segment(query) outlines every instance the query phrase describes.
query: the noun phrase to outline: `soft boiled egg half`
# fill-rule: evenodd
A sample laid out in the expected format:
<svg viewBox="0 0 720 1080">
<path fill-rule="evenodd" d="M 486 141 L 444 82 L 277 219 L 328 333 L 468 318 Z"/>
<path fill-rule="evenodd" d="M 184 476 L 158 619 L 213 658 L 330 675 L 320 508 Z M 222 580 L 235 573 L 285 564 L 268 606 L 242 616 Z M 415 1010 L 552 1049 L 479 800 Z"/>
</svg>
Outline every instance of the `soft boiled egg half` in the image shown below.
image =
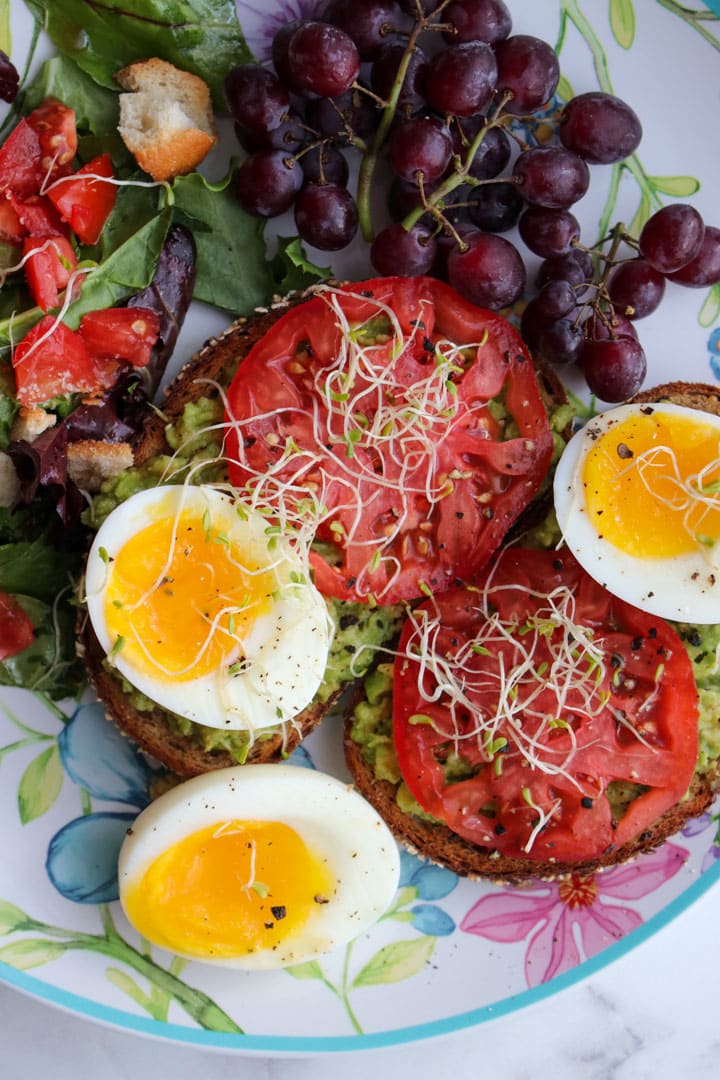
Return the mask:
<svg viewBox="0 0 720 1080">
<path fill-rule="evenodd" d="M 325 673 L 331 629 L 326 604 L 309 579 L 306 559 L 263 515 L 209 486 L 161 486 L 135 494 L 110 514 L 96 534 L 86 566 L 87 611 L 97 638 L 120 675 L 161 707 L 198 723 L 217 728 L 256 731 L 293 719 L 312 699 Z"/>
<path fill-rule="evenodd" d="M 294 765 L 252 765 L 214 771 L 186 781 L 162 795 L 139 815 L 124 840 L 119 859 L 120 900 L 127 917 L 143 937 L 179 955 L 221 965 L 257 970 L 297 964 L 342 945 L 366 930 L 386 911 L 399 884 L 399 850 L 388 828 L 362 796 L 337 778 Z"/>
<path fill-rule="evenodd" d="M 617 596 L 659 617 L 697 623 L 720 623 L 720 417 L 669 403 L 645 404 L 626 404 L 595 417 L 569 441 L 558 465 L 554 481 L 555 511 L 565 542 L 588 573 Z"/>
</svg>

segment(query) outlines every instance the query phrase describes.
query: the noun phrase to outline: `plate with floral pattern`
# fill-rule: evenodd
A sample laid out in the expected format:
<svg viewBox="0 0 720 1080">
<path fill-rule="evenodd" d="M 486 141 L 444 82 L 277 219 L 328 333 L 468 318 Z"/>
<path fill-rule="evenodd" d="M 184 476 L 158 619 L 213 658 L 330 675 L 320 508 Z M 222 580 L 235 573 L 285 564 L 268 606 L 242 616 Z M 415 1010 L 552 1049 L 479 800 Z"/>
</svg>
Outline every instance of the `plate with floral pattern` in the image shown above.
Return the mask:
<svg viewBox="0 0 720 1080">
<path fill-rule="evenodd" d="M 720 815 L 711 809 L 654 852 L 600 873 L 519 888 L 462 880 L 453 873 L 403 852 L 400 885 L 392 905 L 373 928 L 335 954 L 277 972 L 233 972 L 174 957 L 140 939 L 125 919 L 117 900 L 116 858 L 124 832 L 157 789 L 158 769 L 119 735 L 89 691 L 72 700 L 53 701 L 42 693 L 5 687 L 0 690 L 0 810 L 5 840 L 0 882 L 0 978 L 12 986 L 80 1015 L 124 1029 L 192 1045 L 266 1054 L 352 1050 L 394 1045 L 458 1030 L 525 1007 L 610 963 L 656 932 L 715 883 L 720 873 Z M 720 16 L 700 3 L 569 0 L 540 0 L 534 5 L 514 4 L 514 32 L 536 34 L 557 47 L 562 75 L 557 96 L 544 113 L 527 121 L 537 139 L 553 137 L 549 113 L 562 107 L 563 96 L 603 88 L 630 102 L 643 120 L 644 137 L 636 154 L 622 165 L 594 167 L 590 193 L 574 208 L 586 236 L 600 237 L 619 219 L 637 229 L 655 208 L 674 201 L 691 201 L 711 223 L 716 212 L 717 148 L 704 120 L 708 104 L 720 96 Z M 644 321 L 640 334 L 649 359 L 648 386 L 678 378 L 720 383 L 720 287 L 694 290 L 671 286 L 660 309 Z M 285 22 L 319 13 L 324 0 L 237 0 L 237 17 L 252 55 L 267 63 L 273 35 Z M 32 15 L 46 6 L 34 0 L 27 8 L 0 2 L 0 45 L 30 80 L 54 47 L 41 35 L 36 42 Z M 300 768 L 316 768 L 346 776 L 337 726 L 323 725 L 290 759 Z M 195 305 L 175 353 L 178 365 L 210 333 L 219 330 L 230 315 Z M 352 277 L 372 276 L 366 243 L 358 241 L 332 260 L 309 248 L 308 257 Z M 294 234 L 292 217 L 269 225 L 266 240 Z M 240 154 L 230 125 L 220 123 L 227 159 Z M 204 13 L 226 10 L 226 0 L 208 0 L 188 6 Z M 84 27 L 67 21 L 82 43 Z"/>
</svg>

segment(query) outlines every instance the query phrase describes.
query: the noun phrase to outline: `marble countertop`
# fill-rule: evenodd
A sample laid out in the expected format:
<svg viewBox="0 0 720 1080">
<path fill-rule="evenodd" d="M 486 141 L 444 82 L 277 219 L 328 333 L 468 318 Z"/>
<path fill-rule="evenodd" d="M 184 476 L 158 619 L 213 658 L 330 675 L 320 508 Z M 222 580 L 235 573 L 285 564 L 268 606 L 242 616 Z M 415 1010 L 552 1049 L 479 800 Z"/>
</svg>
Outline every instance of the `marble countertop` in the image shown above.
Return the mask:
<svg viewBox="0 0 720 1080">
<path fill-rule="evenodd" d="M 199 1072 L 209 1080 L 242 1077 L 246 1080 L 305 1080 L 333 1080 L 342 1070 L 343 1080 L 365 1080 L 369 1069 L 382 1068 L 399 1080 L 451 1075 L 457 1080 L 489 1074 L 488 1068 L 501 1067 L 503 1080 L 579 1080 L 702 1080 L 719 1075 L 720 1050 L 717 1003 L 720 986 L 720 941 L 717 924 L 720 890 L 715 886 L 666 927 L 617 961 L 585 980 L 526 1009 L 454 1035 L 386 1050 L 298 1059 L 249 1057 L 164 1043 L 114 1030 L 63 1012 L 5 986 L 0 986 L 0 1011 L 3 1035 L 0 1075 L 6 1080 L 49 1073 L 56 1080 L 75 1080 L 79 1077 L 115 1080 L 146 1076 L 162 1062 L 163 1073 L 177 1080 L 195 1080 Z"/>
</svg>

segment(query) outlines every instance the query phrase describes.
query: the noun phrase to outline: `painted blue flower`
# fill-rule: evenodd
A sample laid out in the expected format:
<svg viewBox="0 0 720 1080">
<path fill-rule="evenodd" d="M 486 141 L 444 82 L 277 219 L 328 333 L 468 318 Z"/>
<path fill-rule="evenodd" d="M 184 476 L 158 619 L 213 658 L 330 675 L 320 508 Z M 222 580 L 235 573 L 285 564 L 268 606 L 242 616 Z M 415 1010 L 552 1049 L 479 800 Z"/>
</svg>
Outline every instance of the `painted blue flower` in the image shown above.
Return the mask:
<svg viewBox="0 0 720 1080">
<path fill-rule="evenodd" d="M 132 813 L 97 812 L 72 820 L 56 833 L 49 845 L 45 868 L 51 882 L 64 898 L 80 903 L 94 904 L 111 902 L 118 899 L 117 864 L 120 847 L 129 827 L 137 816 Z"/>
<path fill-rule="evenodd" d="M 148 786 L 151 772 L 144 759 L 106 716 L 102 705 L 95 703 L 79 707 L 58 737 L 58 745 L 64 769 L 74 782 L 85 789 L 95 798 L 124 803 L 141 808 L 149 802 Z"/>
<path fill-rule="evenodd" d="M 447 936 L 455 930 L 455 923 L 451 916 L 434 904 L 422 904 L 411 908 L 412 924 L 420 933 L 433 936 Z"/>
<path fill-rule="evenodd" d="M 401 860 L 400 883 L 401 887 L 413 887 L 417 889 L 417 895 L 424 900 L 436 900 L 446 897 L 454 890 L 458 882 L 458 876 L 451 871 L 431 863 L 423 861 L 405 851 L 401 851 Z"/>
<path fill-rule="evenodd" d="M 716 328 L 711 334 L 708 341 L 708 347 L 710 355 L 710 364 L 713 374 L 716 378 L 720 379 L 720 328 Z"/>
<path fill-rule="evenodd" d="M 303 745 L 298 745 L 294 750 L 287 760 L 289 764 L 313 770 L 316 768 L 309 752 Z"/>
</svg>

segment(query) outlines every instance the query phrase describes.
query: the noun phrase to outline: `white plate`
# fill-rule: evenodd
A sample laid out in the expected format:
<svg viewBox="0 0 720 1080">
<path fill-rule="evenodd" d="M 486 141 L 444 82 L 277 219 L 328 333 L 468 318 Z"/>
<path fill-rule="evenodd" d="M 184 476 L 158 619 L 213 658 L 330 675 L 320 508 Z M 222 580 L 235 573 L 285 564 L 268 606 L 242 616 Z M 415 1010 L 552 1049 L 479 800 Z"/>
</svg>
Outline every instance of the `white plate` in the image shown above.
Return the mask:
<svg viewBox="0 0 720 1080">
<path fill-rule="evenodd" d="M 418 1040 L 470 1026 L 528 1006 L 606 965 L 657 931 L 715 883 L 720 873 L 715 820 L 705 815 L 655 853 L 576 885 L 544 884 L 521 890 L 460 881 L 453 874 L 404 855 L 402 886 L 392 910 L 372 931 L 338 954 L 295 973 L 239 974 L 182 961 L 140 942 L 114 901 L 85 894 L 106 876 L 111 897 L 116 843 L 141 803 L 146 771 L 89 698 L 80 708 L 52 709 L 25 691 L 0 691 L 0 819 L 3 823 L 3 857 L 0 867 L 0 979 L 48 1002 L 120 1028 L 193 1045 L 269 1054 L 367 1049 Z M 654 205 L 686 197 L 716 225 L 718 148 L 705 119 L 720 98 L 720 23 L 696 2 L 709 18 L 695 22 L 680 4 L 544 0 L 531 5 L 515 3 L 515 31 L 534 33 L 555 44 L 563 11 L 567 20 L 560 64 L 575 93 L 605 86 L 630 102 L 642 117 L 645 132 L 635 173 L 625 172 L 617 192 L 611 192 L 612 169 L 595 167 L 589 195 L 575 208 L 587 238 L 595 238 L 606 202 L 615 201 L 610 220 L 632 220 L 643 196 Z M 674 379 L 720 380 L 720 291 L 669 289 L 661 309 L 638 328 L 651 364 L 646 385 Z M 251 48 L 263 60 L 277 22 L 319 9 L 314 0 L 278 0 L 273 4 L 238 1 L 239 14 Z M 318 731 L 306 744 L 315 766 L 344 775 L 337 729 Z M 177 363 L 226 319 L 217 313 L 194 309 L 178 348 Z M 335 269 L 359 277 L 371 274 L 366 249 L 358 242 L 335 262 Z M 14 57 L 21 68 L 29 37 L 28 14 L 14 5 Z M 293 226 L 286 221 L 270 230 L 288 234 Z"/>
</svg>

